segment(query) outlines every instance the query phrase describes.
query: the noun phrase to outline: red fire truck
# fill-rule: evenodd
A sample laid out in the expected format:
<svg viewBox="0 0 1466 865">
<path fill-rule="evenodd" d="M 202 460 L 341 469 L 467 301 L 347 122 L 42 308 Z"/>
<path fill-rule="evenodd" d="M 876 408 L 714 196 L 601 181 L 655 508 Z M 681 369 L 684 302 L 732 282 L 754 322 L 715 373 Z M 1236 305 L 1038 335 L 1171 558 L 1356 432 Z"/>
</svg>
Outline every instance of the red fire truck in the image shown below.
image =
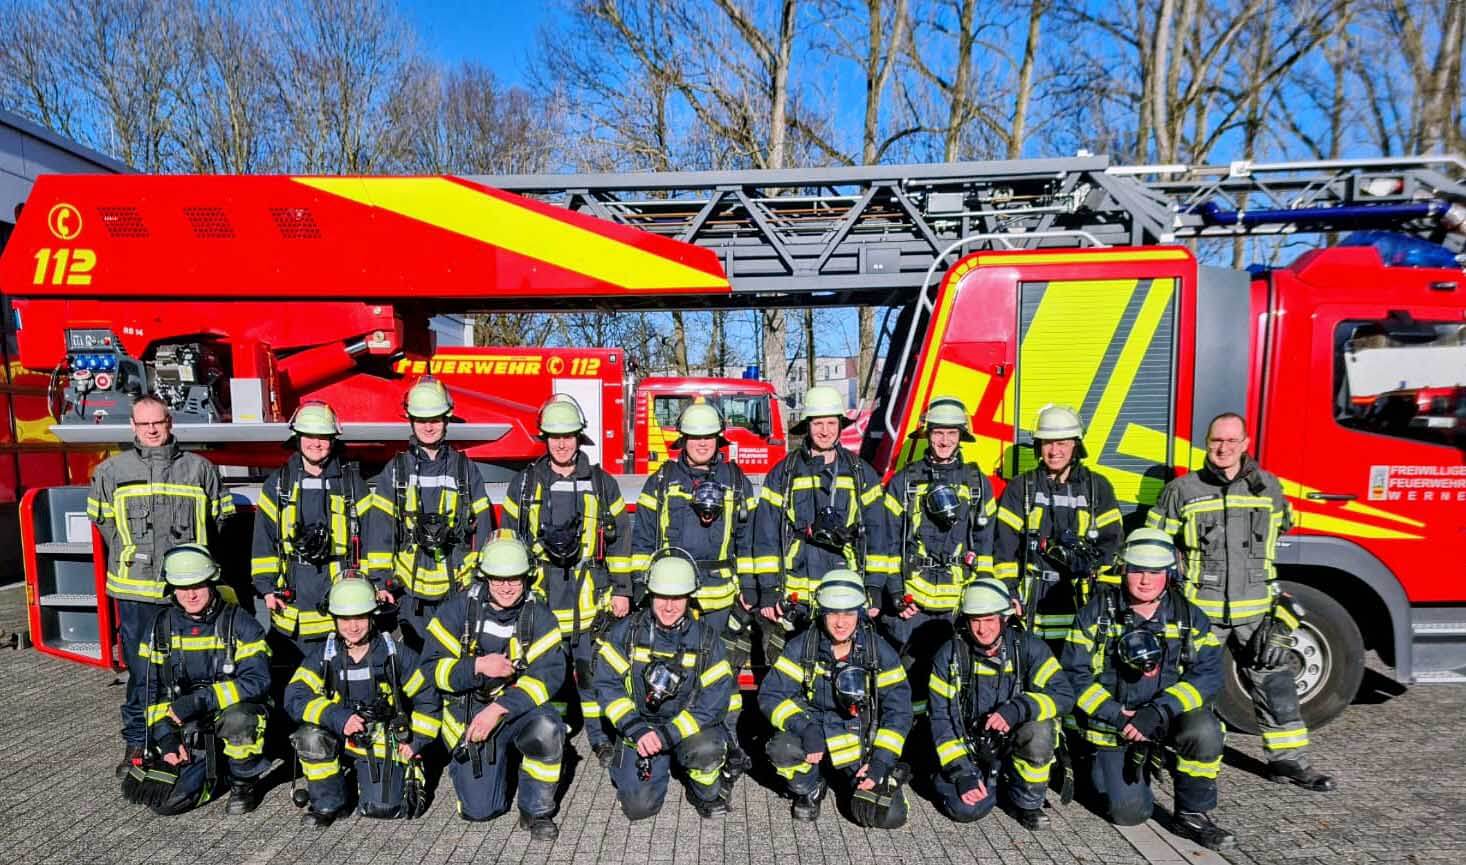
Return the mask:
<svg viewBox="0 0 1466 865">
<path fill-rule="evenodd" d="M 1199 441 L 1209 417 L 1228 409 L 1247 415 L 1254 456 L 1282 478 L 1297 522 L 1278 553 L 1280 575 L 1310 611 L 1295 654 L 1305 717 L 1319 725 L 1348 705 L 1361 681 L 1365 648 L 1376 650 L 1402 682 L 1458 678 L 1466 671 L 1466 462 L 1455 430 L 1373 409 L 1395 389 L 1349 372 L 1368 345 L 1419 353 L 1421 365 L 1457 360 L 1466 322 L 1461 269 L 1445 250 L 1422 267 L 1388 263 L 1375 246 L 1342 246 L 1309 252 L 1287 267 L 1251 273 L 1200 266 L 1190 249 L 1175 243 L 1113 244 L 1087 229 L 1034 233 L 1035 249 L 988 249 L 967 255 L 896 299 L 888 352 L 863 452 L 887 476 L 920 452 L 909 438 L 930 395 L 956 392 L 968 401 L 977 438 L 969 455 L 1004 478 L 1032 465 L 1026 437 L 1042 404 L 1067 402 L 1085 415 L 1091 463 L 1111 479 L 1134 525 L 1170 476 L 1200 465 Z M 401 437 L 399 371 L 432 362 L 425 317 L 444 311 L 702 307 L 791 303 L 791 284 L 738 283 L 741 263 L 699 246 L 512 195 L 463 178 L 60 177 L 40 180 L 0 264 L 0 284 L 17 306 L 19 359 L 29 368 L 61 370 L 66 397 L 55 431 L 67 441 L 118 441 L 129 394 L 145 387 L 174 404 L 177 436 L 226 466 L 278 463 L 284 420 L 303 397 L 326 396 L 344 407 L 348 439 L 364 446 Z M 502 409 L 520 394 L 475 392 L 453 383 L 465 423 L 454 430 L 485 461 L 523 452 L 531 429 Z M 1466 188 L 1442 181 L 1429 208 L 1409 210 L 1410 227 L 1466 203 Z M 1226 226 L 1267 217 L 1213 209 L 1198 217 L 1172 210 L 1177 225 Z M 635 415 L 663 427 L 676 401 L 659 410 L 653 382 L 643 382 Z M 1351 205 L 1349 219 L 1362 226 L 1406 220 L 1405 212 Z M 1238 726 L 1250 726 L 1234 676 L 1222 711 Z M 47 604 L 46 562 L 32 554 L 36 609 Z M 1460 364 L 1416 387 L 1466 387 Z M 973 232 L 976 245 L 1010 245 L 1011 233 Z M 925 211 L 986 206 L 936 198 L 925 197 Z M 872 249 L 854 266 L 904 267 Z M 1116 181 L 1100 167 L 1085 176 L 1104 190 Z M 682 208 L 707 220 L 722 204 Z M 1052 165 L 1028 173 L 1052 189 Z M 851 237 L 864 201 L 837 239 Z M 930 277 L 947 253 L 928 254 Z M 878 273 L 864 278 L 889 296 Z M 1093 203 L 1070 213 L 1093 219 Z M 1310 212 L 1311 225 L 1338 226 Z M 56 543 L 43 530 L 34 546 Z"/>
</svg>

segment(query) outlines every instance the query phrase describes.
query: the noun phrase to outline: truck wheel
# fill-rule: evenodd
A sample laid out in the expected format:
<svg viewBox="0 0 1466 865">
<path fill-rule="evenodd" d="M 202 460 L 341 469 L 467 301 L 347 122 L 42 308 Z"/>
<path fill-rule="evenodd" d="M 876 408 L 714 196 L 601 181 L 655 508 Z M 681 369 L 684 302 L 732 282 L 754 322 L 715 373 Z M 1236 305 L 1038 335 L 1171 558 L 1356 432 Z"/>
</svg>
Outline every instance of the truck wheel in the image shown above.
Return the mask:
<svg viewBox="0 0 1466 865">
<path fill-rule="evenodd" d="M 1295 634 L 1297 640 L 1292 663 L 1299 692 L 1302 718 L 1310 728 L 1324 727 L 1352 702 L 1362 682 L 1364 667 L 1363 641 L 1359 629 L 1343 606 L 1319 590 L 1303 584 L 1281 581 L 1281 588 L 1295 597 L 1305 610 L 1305 619 Z M 1229 646 L 1224 657 L 1223 690 L 1218 702 L 1218 712 L 1229 728 L 1256 735 L 1258 729 L 1251 701 Z"/>
</svg>

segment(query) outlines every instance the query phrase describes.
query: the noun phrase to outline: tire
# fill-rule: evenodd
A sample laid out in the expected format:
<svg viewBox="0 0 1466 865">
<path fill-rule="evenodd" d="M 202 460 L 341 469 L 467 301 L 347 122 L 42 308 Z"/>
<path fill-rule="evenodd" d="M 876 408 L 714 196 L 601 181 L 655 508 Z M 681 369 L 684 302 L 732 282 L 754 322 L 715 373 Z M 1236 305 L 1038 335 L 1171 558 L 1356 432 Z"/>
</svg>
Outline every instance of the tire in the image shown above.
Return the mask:
<svg viewBox="0 0 1466 865">
<path fill-rule="evenodd" d="M 1280 581 L 1282 590 L 1293 595 L 1306 611 L 1299 635 L 1298 669 L 1302 667 L 1306 654 L 1311 670 L 1300 670 L 1300 706 L 1302 718 L 1309 728 L 1321 728 L 1338 716 L 1352 701 L 1359 690 L 1364 675 L 1364 646 L 1359 629 L 1344 607 L 1322 591 L 1304 584 Z M 1223 664 L 1223 688 L 1218 703 L 1218 712 L 1229 728 L 1250 734 L 1258 734 L 1258 729 L 1251 701 L 1230 647 L 1226 646 Z"/>
</svg>

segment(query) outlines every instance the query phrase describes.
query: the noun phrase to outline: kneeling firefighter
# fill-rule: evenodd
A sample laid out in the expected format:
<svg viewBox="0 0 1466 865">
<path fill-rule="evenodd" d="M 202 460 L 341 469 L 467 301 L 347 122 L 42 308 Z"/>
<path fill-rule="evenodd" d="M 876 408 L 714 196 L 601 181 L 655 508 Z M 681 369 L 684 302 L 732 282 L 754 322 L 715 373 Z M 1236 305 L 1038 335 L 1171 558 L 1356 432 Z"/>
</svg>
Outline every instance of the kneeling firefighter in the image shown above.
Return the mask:
<svg viewBox="0 0 1466 865">
<path fill-rule="evenodd" d="M 766 745 L 767 755 L 793 797 L 792 816 L 801 821 L 817 820 L 827 785 L 821 767 L 828 762 L 842 793 L 849 795 L 853 820 L 866 827 L 893 829 L 906 823 L 908 806 L 903 787 L 910 777 L 909 767 L 898 762 L 913 720 L 910 688 L 899 655 L 862 616 L 867 601 L 858 574 L 838 568 L 824 576 L 816 593 L 819 625 L 791 638 L 763 681 L 758 694 L 759 706 L 778 731 Z"/>
<path fill-rule="evenodd" d="M 1210 812 L 1217 806 L 1217 784 L 1223 747 L 1222 730 L 1212 708 L 1222 685 L 1222 648 L 1204 612 L 1184 598 L 1178 584 L 1177 554 L 1169 536 L 1154 528 L 1140 528 L 1131 533 L 1122 552 L 1123 587 L 1102 587 L 1078 613 L 1062 656 L 1062 666 L 1077 694 L 1075 717 L 1080 730 L 1091 746 L 1091 781 L 1112 823 L 1134 826 L 1150 818 L 1154 801 L 1149 778 L 1156 768 L 1171 765 L 1176 811 L 1171 830 L 1213 850 L 1233 846 L 1234 836 L 1211 820 Z"/>
<path fill-rule="evenodd" d="M 1046 828 L 1050 821 L 1042 809 L 1062 717 L 1074 707 L 1073 689 L 1043 639 L 1008 624 L 1014 607 L 1007 588 L 999 579 L 983 578 L 964 589 L 957 634 L 937 650 L 930 675 L 931 724 L 942 775 L 935 783 L 945 812 L 960 823 L 985 817 L 998 801 L 1000 792 L 1015 818 L 1028 830 Z"/>
<path fill-rule="evenodd" d="M 599 643 L 594 687 L 606 717 L 623 739 L 609 770 L 624 814 L 633 821 L 657 815 L 665 801 L 673 761 L 687 774 L 686 799 L 706 819 L 730 811 L 731 781 L 724 774 L 728 743 L 722 726 L 735 683 L 720 631 L 691 615 L 689 601 L 698 588 L 694 564 L 676 552 L 663 551 L 653 558 L 646 581 L 651 605 L 615 623 Z"/>
<path fill-rule="evenodd" d="M 752 548 L 754 512 L 758 501 L 751 483 L 737 464 L 720 450 L 728 446 L 725 423 L 715 406 L 703 402 L 687 405 L 677 420 L 679 458 L 662 463 L 649 478 L 637 502 L 632 546 L 634 574 L 644 574 L 655 551 L 669 547 L 685 550 L 695 561 L 699 587 L 693 599 L 699 618 L 723 636 L 731 669 L 737 674 L 747 662 L 752 648 L 753 612 L 758 593 Z M 742 706 L 742 693 L 734 687 L 725 726 L 729 741 L 728 770 L 735 775 L 751 769 L 751 762 L 738 743 L 737 728 Z"/>
<path fill-rule="evenodd" d="M 173 603 L 156 615 L 138 654 L 148 666 L 139 673 L 145 680 L 147 739 L 143 757 L 131 764 L 122 781 L 123 796 L 162 815 L 180 814 L 210 800 L 219 780 L 227 777 L 232 792 L 225 813 L 238 816 L 254 810 L 258 803 L 257 783 L 271 767 L 263 752 L 270 678 L 265 630 L 255 619 L 222 599 L 215 585 L 221 570 L 205 547 L 192 544 L 172 548 L 163 559 L 162 572 Z M 219 747 L 226 759 L 220 766 Z"/>
<path fill-rule="evenodd" d="M 290 738 L 307 781 L 309 807 L 301 823 L 322 829 L 344 814 L 348 802 L 343 771 L 356 775 L 359 813 L 376 818 L 418 817 L 427 809 L 425 778 L 420 758 L 422 748 L 436 737 L 439 727 L 435 691 L 419 670 L 416 653 L 376 628 L 373 618 L 379 608 L 373 584 L 357 577 L 338 580 L 328 594 L 328 610 L 334 619 L 335 631 L 307 654 L 285 690 L 286 711 L 299 725 Z"/>
<path fill-rule="evenodd" d="M 549 699 L 563 685 L 569 666 L 557 619 L 546 603 L 528 589 L 534 571 L 527 546 L 510 531 L 500 530 L 481 550 L 477 565 L 479 580 L 444 603 L 428 626 L 429 637 L 421 669 L 443 696 L 442 736 L 453 757 L 448 769 L 458 796 L 458 815 L 468 821 L 487 821 L 508 812 L 516 767 L 520 824 L 535 840 L 554 841 L 558 836 L 555 795 L 561 771 L 566 728 Z"/>
</svg>

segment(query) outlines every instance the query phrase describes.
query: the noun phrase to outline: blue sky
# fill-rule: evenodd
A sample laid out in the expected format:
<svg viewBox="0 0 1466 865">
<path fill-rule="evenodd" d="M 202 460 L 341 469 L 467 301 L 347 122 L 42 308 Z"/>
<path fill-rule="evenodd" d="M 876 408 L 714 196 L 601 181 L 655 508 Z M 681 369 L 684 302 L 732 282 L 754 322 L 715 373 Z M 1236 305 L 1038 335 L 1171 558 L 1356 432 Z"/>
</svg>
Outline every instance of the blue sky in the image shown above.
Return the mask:
<svg viewBox="0 0 1466 865">
<path fill-rule="evenodd" d="M 533 50 L 538 27 L 551 12 L 545 4 L 533 0 L 524 3 L 476 2 L 469 0 L 439 0 L 435 2 L 408 4 L 403 8 L 416 26 L 424 51 L 433 58 L 450 63 L 471 60 L 491 68 L 502 83 L 523 85 L 525 70 Z"/>
</svg>

